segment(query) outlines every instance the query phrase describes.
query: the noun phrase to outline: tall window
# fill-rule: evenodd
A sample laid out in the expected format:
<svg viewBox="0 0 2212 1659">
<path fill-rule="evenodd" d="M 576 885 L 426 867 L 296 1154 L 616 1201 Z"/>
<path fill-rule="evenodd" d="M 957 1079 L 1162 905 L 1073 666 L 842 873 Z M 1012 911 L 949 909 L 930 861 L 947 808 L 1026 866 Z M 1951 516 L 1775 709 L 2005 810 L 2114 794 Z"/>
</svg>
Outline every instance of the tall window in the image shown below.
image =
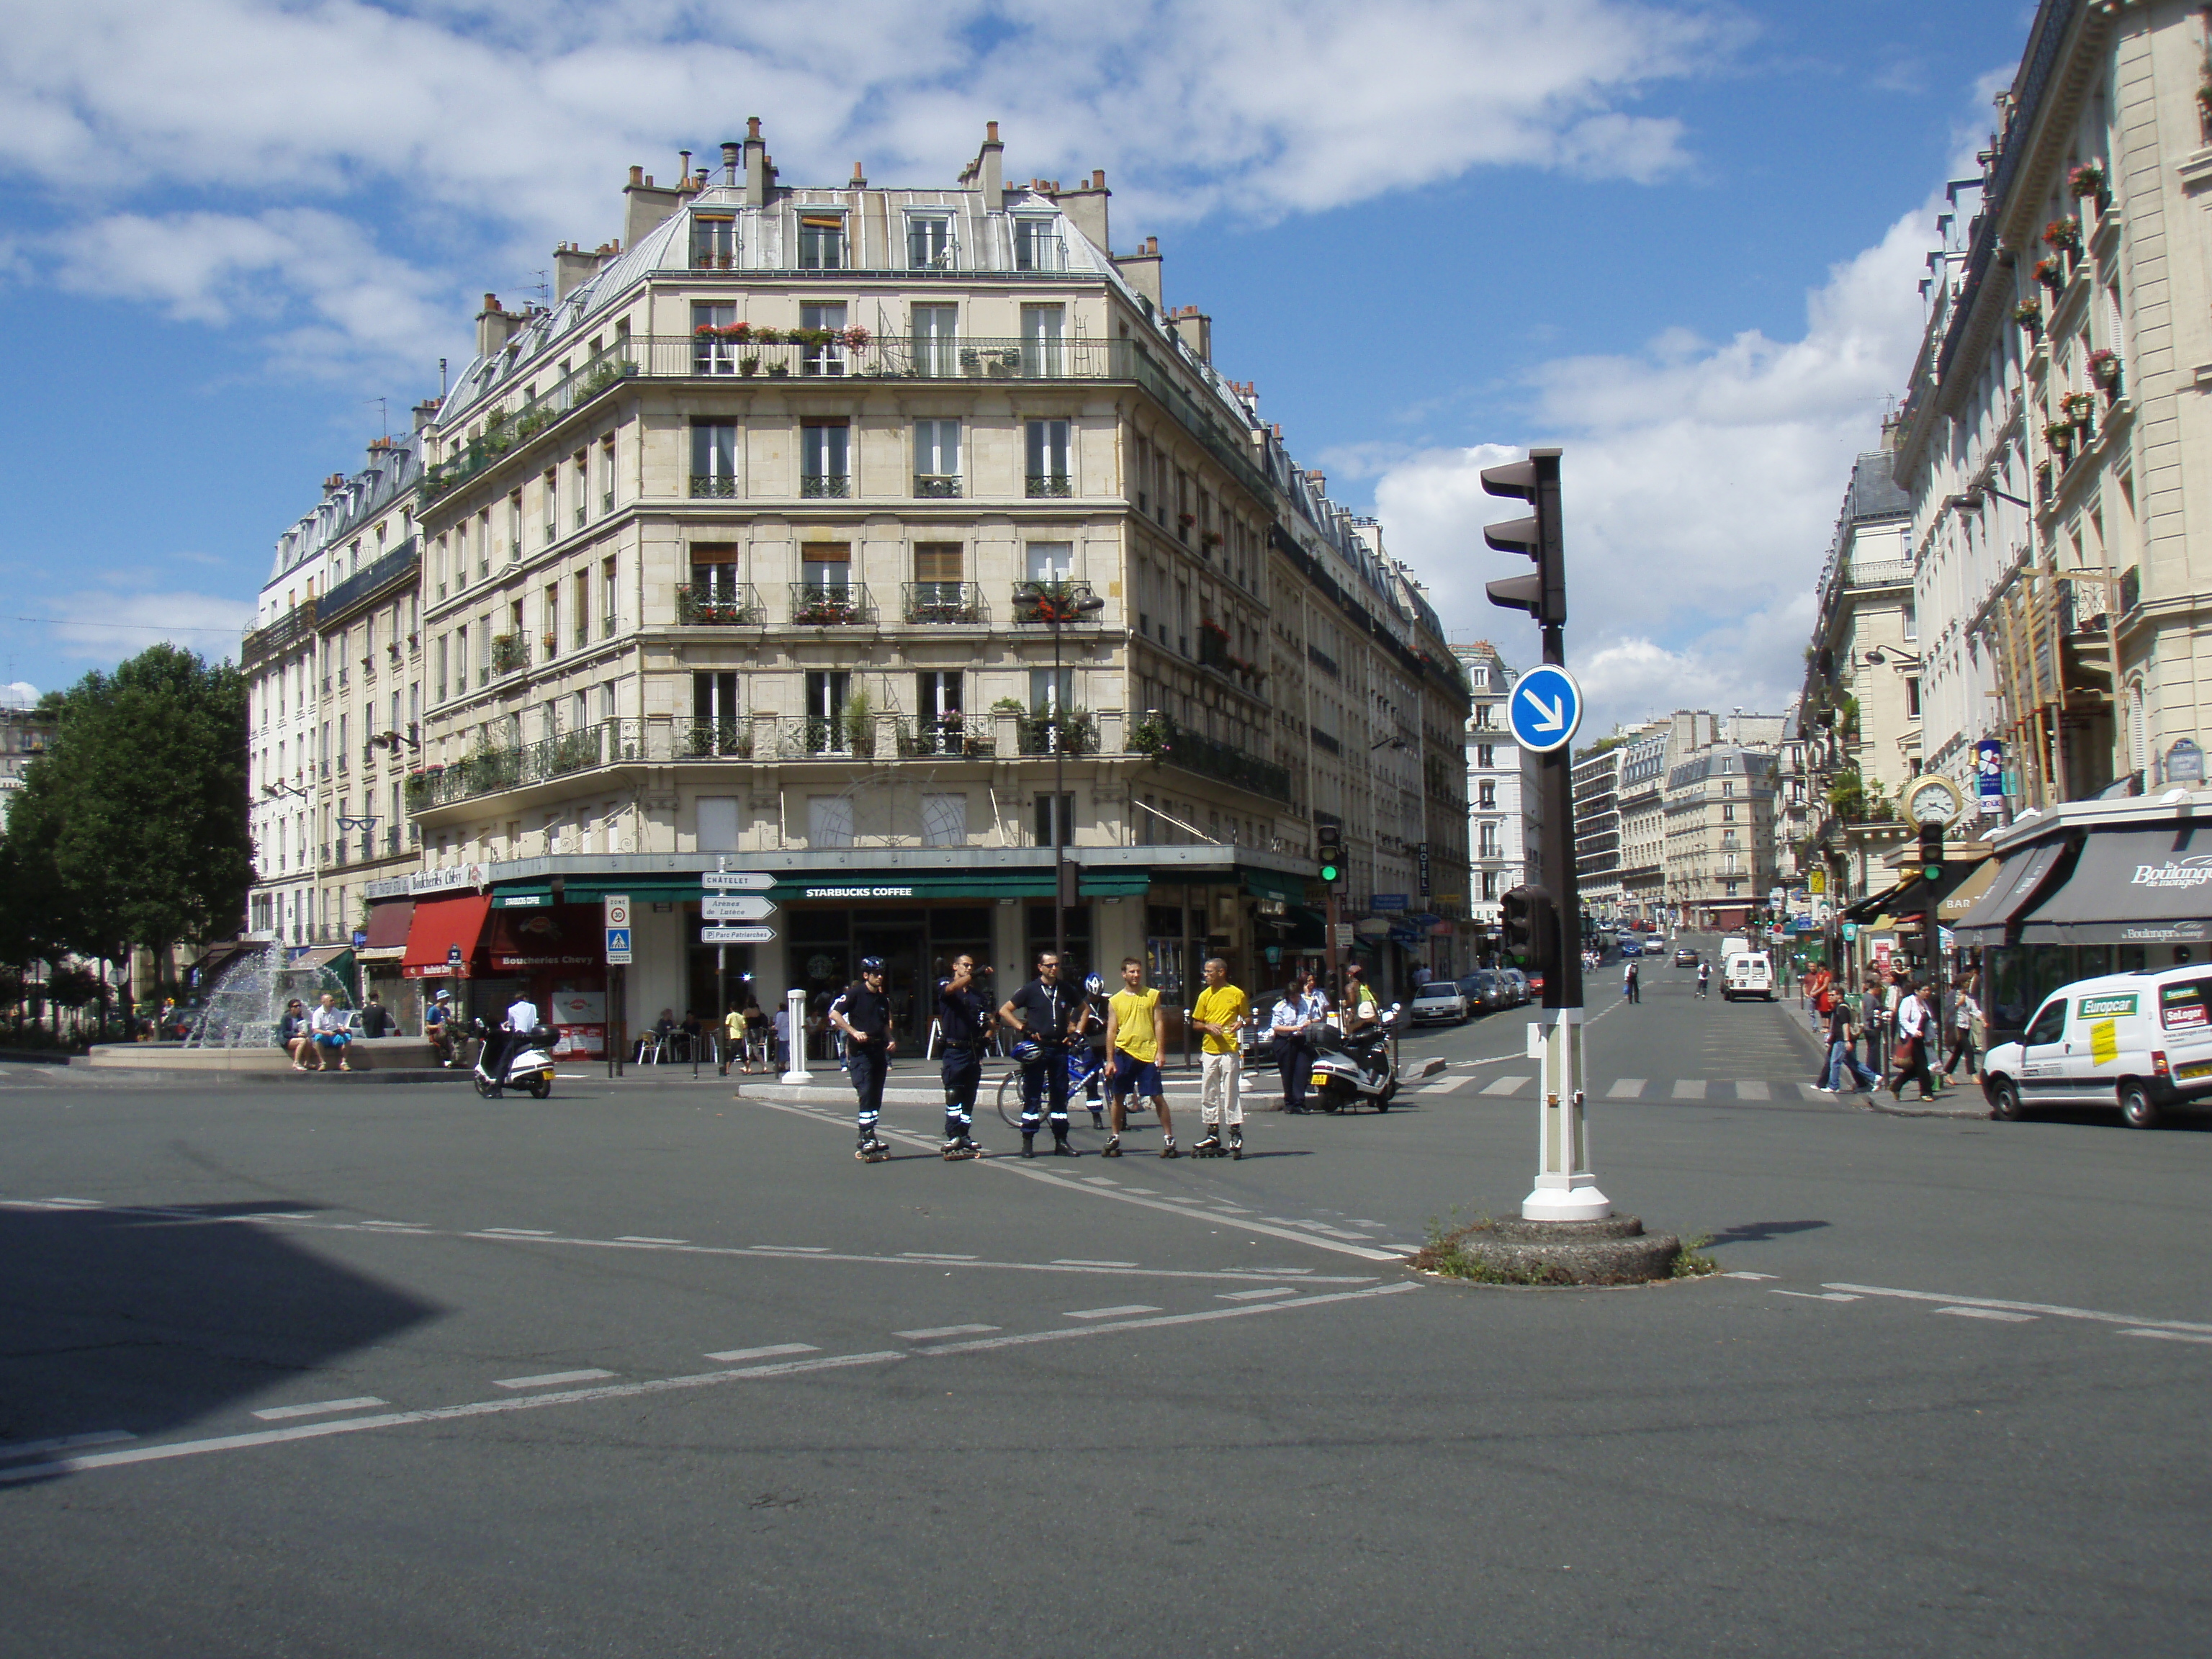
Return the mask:
<svg viewBox="0 0 2212 1659">
<path fill-rule="evenodd" d="M 908 620 L 921 622 L 975 621 L 963 582 L 963 550 L 960 544 L 917 544 L 915 551 L 914 581 L 908 612 Z"/>
<path fill-rule="evenodd" d="M 601 626 L 603 636 L 611 637 L 617 630 L 618 611 L 617 599 L 617 562 L 615 556 L 608 556 L 603 562 L 601 568 Z"/>
<path fill-rule="evenodd" d="M 1072 706 L 1073 668 L 1063 667 L 1056 672 L 1048 668 L 1032 669 L 1030 672 L 1030 702 L 1033 714 L 1051 714 Z"/>
<path fill-rule="evenodd" d="M 908 219 L 908 251 L 909 268 L 918 270 L 942 270 L 952 267 L 952 224 L 949 215 L 913 215 Z"/>
<path fill-rule="evenodd" d="M 910 313 L 910 328 L 915 372 L 924 376 L 944 377 L 957 374 L 957 307 L 915 305 Z"/>
<path fill-rule="evenodd" d="M 1487 744 L 1478 744 L 1477 749 L 1477 766 L 1482 769 L 1493 769 L 1496 763 L 1494 745 Z"/>
<path fill-rule="evenodd" d="M 1026 464 L 1025 492 L 1029 497 L 1065 497 L 1073 494 L 1070 471 L 1070 422 L 1066 420 L 1044 419 L 1026 422 Z"/>
<path fill-rule="evenodd" d="M 589 635 L 588 611 L 590 583 L 588 573 L 579 573 L 573 578 L 574 613 L 574 644 L 580 649 L 587 643 Z"/>
<path fill-rule="evenodd" d="M 465 690 L 469 684 L 469 643 L 467 629 L 465 625 L 453 635 L 455 662 L 455 675 L 454 688 L 457 695 Z"/>
<path fill-rule="evenodd" d="M 735 464 L 737 451 L 737 427 L 735 422 L 694 421 L 691 425 L 692 458 L 690 494 L 694 497 L 731 498 L 736 495 Z"/>
<path fill-rule="evenodd" d="M 1034 541 L 1027 544 L 1024 549 L 1024 574 L 1029 580 L 1052 583 L 1063 583 L 1072 579 L 1073 545 L 1071 542 Z"/>
<path fill-rule="evenodd" d="M 915 495 L 918 497 L 956 497 L 961 495 L 960 422 L 954 419 L 924 419 L 915 422 Z"/>
<path fill-rule="evenodd" d="M 689 752 L 697 755 L 734 753 L 738 738 L 738 677 L 734 672 L 694 672 L 694 729 Z"/>
<path fill-rule="evenodd" d="M 1055 270 L 1062 268 L 1061 244 L 1055 233 L 1057 219 L 1037 216 L 1023 216 L 1013 220 L 1015 269 L 1018 270 Z"/>
<path fill-rule="evenodd" d="M 690 556 L 690 596 L 694 606 L 719 608 L 737 604 L 737 549 L 734 544 L 696 544 L 691 545 Z"/>
<path fill-rule="evenodd" d="M 552 660 L 560 647 L 560 591 L 557 584 L 550 584 L 544 588 L 542 598 L 543 643 L 547 660 Z"/>
<path fill-rule="evenodd" d="M 916 715 L 925 752 L 958 754 L 963 749 L 963 675 L 958 672 L 922 672 L 916 675 Z"/>
<path fill-rule="evenodd" d="M 1480 826 L 1480 857 L 1494 860 L 1501 855 L 1498 827 L 1496 823 L 1485 823 Z"/>
<path fill-rule="evenodd" d="M 738 373 L 738 343 L 720 337 L 714 331 L 735 325 L 737 307 L 732 303 L 693 302 L 690 312 L 693 332 L 693 373 L 703 375 L 732 375 Z"/>
<path fill-rule="evenodd" d="M 442 702 L 447 695 L 448 655 L 448 641 L 447 636 L 441 635 L 435 641 L 434 656 L 436 693 L 436 701 Z"/>
<path fill-rule="evenodd" d="M 1494 810 L 1497 805 L 1495 781 L 1486 780 L 1479 784 L 1479 807 L 1485 810 Z"/>
<path fill-rule="evenodd" d="M 1921 716 L 1920 680 L 1916 677 L 1908 677 L 1905 682 L 1906 715 L 1909 720 L 1918 720 Z"/>
<path fill-rule="evenodd" d="M 801 425 L 801 496 L 810 498 L 842 498 L 850 495 L 848 422 L 842 419 L 805 419 Z"/>
<path fill-rule="evenodd" d="M 802 214 L 799 228 L 799 269 L 804 270 L 838 270 L 845 268 L 844 222 L 842 215 Z"/>
<path fill-rule="evenodd" d="M 800 373 L 809 375 L 842 376 L 848 372 L 846 348 L 841 338 L 826 343 L 811 343 L 804 349 Z M 842 303 L 830 304 L 804 304 L 801 307 L 801 325 L 804 330 L 841 336 L 846 327 L 847 308 Z"/>
<path fill-rule="evenodd" d="M 698 214 L 692 220 L 692 264 L 694 269 L 726 270 L 737 268 L 737 225 L 733 216 Z"/>
<path fill-rule="evenodd" d="M 849 547 L 843 544 L 818 543 L 804 544 L 801 550 L 802 584 L 806 589 L 817 592 L 830 590 L 843 591 L 850 587 Z"/>
<path fill-rule="evenodd" d="M 1066 374 L 1063 355 L 1065 307 L 1060 305 L 1024 305 L 1021 308 L 1021 336 L 1024 376 L 1030 378 L 1055 378 Z"/>
<path fill-rule="evenodd" d="M 1073 797 L 1072 793 L 1039 795 L 1035 804 L 1036 844 L 1042 847 L 1073 845 Z"/>
<path fill-rule="evenodd" d="M 479 511 L 477 522 L 477 576 L 479 580 L 488 579 L 489 571 L 491 533 L 489 508 Z"/>
<path fill-rule="evenodd" d="M 806 752 L 816 754 L 846 754 L 851 751 L 848 704 L 850 697 L 850 674 L 843 671 L 809 672 L 805 676 Z"/>
</svg>

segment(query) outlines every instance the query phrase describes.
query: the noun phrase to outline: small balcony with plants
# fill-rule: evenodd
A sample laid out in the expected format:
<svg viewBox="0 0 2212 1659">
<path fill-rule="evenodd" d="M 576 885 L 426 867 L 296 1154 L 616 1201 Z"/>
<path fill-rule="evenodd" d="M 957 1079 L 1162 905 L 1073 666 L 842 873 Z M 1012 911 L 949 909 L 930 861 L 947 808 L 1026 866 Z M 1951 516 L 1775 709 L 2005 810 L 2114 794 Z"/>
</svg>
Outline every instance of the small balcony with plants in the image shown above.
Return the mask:
<svg viewBox="0 0 2212 1659">
<path fill-rule="evenodd" d="M 1187 730 L 1162 711 L 1149 711 L 1129 725 L 1127 749 L 1161 765 L 1170 765 L 1283 802 L 1290 802 L 1291 781 L 1288 769 L 1250 754 L 1231 744 Z"/>
<path fill-rule="evenodd" d="M 979 584 L 965 581 L 933 580 L 908 582 L 902 587 L 902 613 L 906 623 L 915 624 L 942 623 L 975 623 L 987 620 Z"/>
<path fill-rule="evenodd" d="M 997 752 L 992 722 L 970 721 L 957 712 L 908 726 L 902 718 L 898 724 L 897 750 L 900 758 L 989 758 Z"/>
<path fill-rule="evenodd" d="M 493 636 L 489 645 L 489 665 L 492 677 L 497 678 L 526 669 L 531 664 L 530 643 L 526 636 L 518 634 L 502 634 Z"/>
<path fill-rule="evenodd" d="M 867 587 L 863 584 L 823 585 L 795 581 L 788 586 L 791 623 L 798 627 L 860 626 L 873 621 L 873 609 Z"/>
<path fill-rule="evenodd" d="M 1006 697 L 994 705 L 994 713 L 1012 714 L 1015 731 L 1017 752 L 1030 757 L 1060 755 L 1073 757 L 1097 752 L 1097 723 L 1090 711 L 1076 705 L 1062 710 L 1030 709 L 1015 699 Z"/>
<path fill-rule="evenodd" d="M 765 611 L 755 586 L 750 583 L 693 583 L 678 585 L 676 591 L 676 614 L 678 625 L 757 627 L 765 623 Z"/>
</svg>

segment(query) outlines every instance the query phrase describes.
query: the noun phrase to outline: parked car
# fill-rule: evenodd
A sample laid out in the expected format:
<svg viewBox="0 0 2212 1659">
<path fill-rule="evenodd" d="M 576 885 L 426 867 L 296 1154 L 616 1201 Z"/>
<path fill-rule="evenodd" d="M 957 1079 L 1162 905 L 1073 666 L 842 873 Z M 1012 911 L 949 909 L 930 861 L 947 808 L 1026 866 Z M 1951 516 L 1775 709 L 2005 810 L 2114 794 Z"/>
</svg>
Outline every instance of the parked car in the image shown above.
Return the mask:
<svg viewBox="0 0 2212 1659">
<path fill-rule="evenodd" d="M 1512 992 L 1492 969 L 1479 969 L 1460 980 L 1459 987 L 1468 1004 L 1470 1016 L 1512 1006 Z"/>
<path fill-rule="evenodd" d="M 2099 976 L 2062 986 L 2045 1000 L 2018 1041 L 1994 1045 L 1984 1057 L 1984 1090 L 1995 1117 L 2014 1121 L 2035 1106 L 2115 1106 L 2130 1127 L 2154 1127 L 2169 1107 L 2212 1097 L 2212 966 L 2197 965 Z"/>
<path fill-rule="evenodd" d="M 1517 968 L 1505 967 L 1496 970 L 1499 977 L 1510 988 L 1513 1000 L 1513 1006 L 1522 1006 L 1532 1000 L 1535 983 L 1528 974 Z"/>
<path fill-rule="evenodd" d="M 1685 947 L 1676 950 L 1673 960 L 1675 967 L 1695 967 L 1699 960 L 1698 953 L 1693 949 Z"/>
<path fill-rule="evenodd" d="M 1416 993 L 1408 1007 L 1409 1018 L 1415 1024 L 1445 1023 L 1463 1024 L 1470 1016 L 1469 1005 L 1457 981 L 1438 976 L 1431 980 Z"/>
</svg>

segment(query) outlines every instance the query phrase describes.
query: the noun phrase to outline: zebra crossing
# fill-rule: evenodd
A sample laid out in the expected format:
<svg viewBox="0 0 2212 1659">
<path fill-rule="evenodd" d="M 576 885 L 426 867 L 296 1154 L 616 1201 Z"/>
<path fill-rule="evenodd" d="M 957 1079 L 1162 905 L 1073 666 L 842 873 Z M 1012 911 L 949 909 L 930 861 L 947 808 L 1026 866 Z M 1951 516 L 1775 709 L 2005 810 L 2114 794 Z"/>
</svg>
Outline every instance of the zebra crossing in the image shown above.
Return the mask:
<svg viewBox="0 0 2212 1659">
<path fill-rule="evenodd" d="M 1770 1079 L 1654 1079 L 1624 1076 L 1591 1091 L 1590 1098 L 1600 1100 L 1680 1103 L 1744 1103 L 1836 1100 L 1809 1083 L 1781 1081 Z M 1533 1094 L 1538 1079 L 1534 1072 L 1500 1075 L 1484 1083 L 1469 1075 L 1450 1076 L 1407 1091 L 1415 1096 L 1443 1095 L 1467 1089 L 1481 1097 L 1508 1097 Z"/>
</svg>

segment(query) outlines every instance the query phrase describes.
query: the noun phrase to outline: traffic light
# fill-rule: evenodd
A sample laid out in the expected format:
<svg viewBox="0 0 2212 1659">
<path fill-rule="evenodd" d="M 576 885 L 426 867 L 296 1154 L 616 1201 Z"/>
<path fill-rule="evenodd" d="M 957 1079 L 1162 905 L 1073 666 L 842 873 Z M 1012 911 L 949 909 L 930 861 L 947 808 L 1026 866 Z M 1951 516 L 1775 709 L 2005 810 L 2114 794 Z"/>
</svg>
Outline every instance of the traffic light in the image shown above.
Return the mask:
<svg viewBox="0 0 2212 1659">
<path fill-rule="evenodd" d="M 1559 464 L 1561 451 L 1557 448 L 1531 449 L 1529 460 L 1484 469 L 1480 478 L 1488 494 L 1528 500 L 1535 508 L 1531 517 L 1492 525 L 1485 530 L 1486 544 L 1493 550 L 1521 553 L 1538 567 L 1533 574 L 1498 579 L 1486 585 L 1490 601 L 1502 607 L 1523 610 L 1546 627 L 1563 625 L 1567 616 L 1560 513 Z"/>
<path fill-rule="evenodd" d="M 1316 850 L 1321 866 L 1321 879 L 1328 885 L 1334 886 L 1340 881 L 1343 872 L 1343 848 L 1341 827 L 1340 823 L 1323 822 L 1316 825 Z"/>
<path fill-rule="evenodd" d="M 1922 826 L 1919 837 L 1919 851 L 1922 874 L 1925 881 L 1932 884 L 1939 881 L 1943 874 L 1943 826 L 1939 823 Z"/>
<path fill-rule="evenodd" d="M 1551 893 L 1542 887 L 1522 886 L 1509 890 L 1501 898 L 1501 952 L 1523 967 L 1549 975 L 1555 970 L 1559 937 L 1554 901 Z"/>
</svg>

